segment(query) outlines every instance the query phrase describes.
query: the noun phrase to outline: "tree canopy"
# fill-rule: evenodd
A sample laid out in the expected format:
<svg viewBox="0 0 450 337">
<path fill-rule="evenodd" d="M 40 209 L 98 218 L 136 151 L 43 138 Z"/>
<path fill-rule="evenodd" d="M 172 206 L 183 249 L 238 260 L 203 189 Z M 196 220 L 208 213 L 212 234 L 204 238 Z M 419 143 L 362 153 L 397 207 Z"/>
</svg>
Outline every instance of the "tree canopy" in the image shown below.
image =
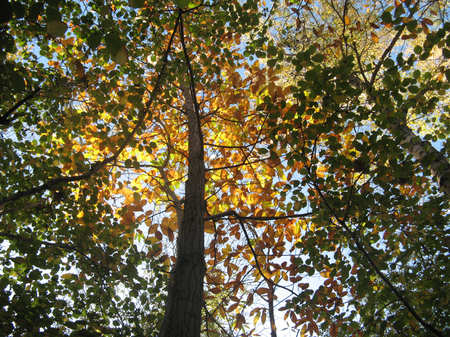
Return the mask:
<svg viewBox="0 0 450 337">
<path fill-rule="evenodd" d="M 449 209 L 450 184 L 449 145 L 450 32 L 449 7 L 446 1 L 310 0 L 259 1 L 255 0 L 75 0 L 15 1 L 2 0 L 0 18 L 0 261 L 0 333 L 5 336 L 147 336 L 173 337 L 226 336 L 278 336 L 282 320 L 295 335 L 348 336 L 447 336 L 450 332 L 450 242 Z"/>
</svg>

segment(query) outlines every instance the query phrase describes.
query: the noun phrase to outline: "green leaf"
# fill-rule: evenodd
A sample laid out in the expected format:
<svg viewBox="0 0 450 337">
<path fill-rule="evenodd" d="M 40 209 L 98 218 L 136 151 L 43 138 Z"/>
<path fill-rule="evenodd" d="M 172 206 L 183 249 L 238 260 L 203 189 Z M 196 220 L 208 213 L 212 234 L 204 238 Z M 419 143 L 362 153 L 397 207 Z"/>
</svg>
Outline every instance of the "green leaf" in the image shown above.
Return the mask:
<svg viewBox="0 0 450 337">
<path fill-rule="evenodd" d="M 21 75 L 16 72 L 13 72 L 9 75 L 10 79 L 10 83 L 13 88 L 18 92 L 23 92 L 25 89 L 25 83 L 24 79 Z"/>
<path fill-rule="evenodd" d="M 445 58 L 450 59 L 450 50 L 446 48 L 444 48 L 442 49 L 442 53 L 444 57 Z"/>
<path fill-rule="evenodd" d="M 3 24 L 8 22 L 12 19 L 13 9 L 13 8 L 9 2 L 10 1 L 2 1 L 0 4 L 1 4 L 0 17 L 0 24 Z"/>
<path fill-rule="evenodd" d="M 41 15 L 43 13 L 44 7 L 44 3 L 40 1 L 37 2 L 31 5 L 28 12 L 28 18 L 35 21 L 36 20 L 38 19 L 39 15 Z"/>
<path fill-rule="evenodd" d="M 180 8 L 185 8 L 189 6 L 190 2 L 190 0 L 174 0 L 175 5 Z"/>
<path fill-rule="evenodd" d="M 128 59 L 128 53 L 127 49 L 123 46 L 122 46 L 121 50 L 120 50 L 112 56 L 112 58 L 113 62 L 118 63 L 116 64 L 122 65 L 126 63 Z"/>
<path fill-rule="evenodd" d="M 407 26 L 408 31 L 413 32 L 414 32 L 418 24 L 417 20 L 413 20 L 409 22 L 408 22 L 406 26 Z"/>
<path fill-rule="evenodd" d="M 267 49 L 268 55 L 269 53 L 272 57 L 276 56 L 278 51 L 276 47 L 274 46 L 269 46 L 268 51 Z"/>
<path fill-rule="evenodd" d="M 106 35 L 105 36 L 105 42 L 107 51 L 111 53 L 111 54 L 115 54 L 119 52 L 121 50 L 122 46 L 122 41 L 119 35 L 115 33 L 111 33 Z"/>
<path fill-rule="evenodd" d="M 22 18 L 25 16 L 26 10 L 23 4 L 22 3 L 18 1 L 14 1 L 12 4 L 13 10 L 16 17 L 17 18 Z"/>
<path fill-rule="evenodd" d="M 394 66 L 395 64 L 395 63 L 392 59 L 388 59 L 384 61 L 384 65 L 386 68 L 390 68 Z"/>
<path fill-rule="evenodd" d="M 421 46 L 418 45 L 414 47 L 414 52 L 417 54 L 421 54 L 423 50 Z"/>
<path fill-rule="evenodd" d="M 100 31 L 93 31 L 87 38 L 87 43 L 90 49 L 95 49 L 99 46 L 101 42 L 102 34 Z"/>
<path fill-rule="evenodd" d="M 323 54 L 317 54 L 313 56 L 312 59 L 314 62 L 321 63 L 324 61 L 324 57 Z"/>
<path fill-rule="evenodd" d="M 128 0 L 130 7 L 135 8 L 143 8 L 146 0 Z"/>
<path fill-rule="evenodd" d="M 65 23 L 61 21 L 56 21 L 56 20 L 48 23 L 47 28 L 47 33 L 54 37 L 60 37 L 64 36 L 65 33 L 68 28 L 66 23 Z"/>
<path fill-rule="evenodd" d="M 26 263 L 26 259 L 22 257 L 15 257 L 11 259 L 15 264 L 24 264 Z"/>
<path fill-rule="evenodd" d="M 382 19 L 384 23 L 388 24 L 392 22 L 392 16 L 390 12 L 386 11 L 382 13 L 381 18 Z"/>
</svg>

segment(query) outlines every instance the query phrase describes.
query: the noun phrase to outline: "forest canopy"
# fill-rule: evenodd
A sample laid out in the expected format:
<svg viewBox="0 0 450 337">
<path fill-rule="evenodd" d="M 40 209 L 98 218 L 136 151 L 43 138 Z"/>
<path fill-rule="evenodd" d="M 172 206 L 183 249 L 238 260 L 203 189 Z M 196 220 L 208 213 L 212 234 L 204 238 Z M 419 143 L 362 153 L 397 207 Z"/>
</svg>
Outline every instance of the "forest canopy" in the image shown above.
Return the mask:
<svg viewBox="0 0 450 337">
<path fill-rule="evenodd" d="M 448 336 L 450 332 L 450 237 L 449 214 L 450 178 L 449 110 L 450 8 L 446 0 L 338 0 L 200 0 L 72 0 L 18 1 L 0 0 L 0 334 L 4 336 L 153 336 L 165 337 L 236 336 Z"/>
</svg>

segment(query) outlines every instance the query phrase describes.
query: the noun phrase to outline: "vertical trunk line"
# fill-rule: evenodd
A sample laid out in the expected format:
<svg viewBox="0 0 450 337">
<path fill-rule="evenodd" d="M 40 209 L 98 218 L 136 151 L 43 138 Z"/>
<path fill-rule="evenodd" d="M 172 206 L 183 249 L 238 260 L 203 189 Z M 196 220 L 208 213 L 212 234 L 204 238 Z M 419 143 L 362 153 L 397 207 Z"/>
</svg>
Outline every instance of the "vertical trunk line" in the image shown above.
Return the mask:
<svg viewBox="0 0 450 337">
<path fill-rule="evenodd" d="M 171 274 L 165 315 L 159 337 L 199 337 L 201 330 L 203 298 L 203 281 L 206 270 L 204 259 L 204 216 L 206 209 L 204 198 L 205 184 L 205 174 L 203 140 L 197 110 L 195 106 L 195 99 L 189 87 L 181 85 L 185 100 L 184 111 L 188 119 L 189 135 L 189 146 L 188 179 L 185 186 L 185 204 L 181 224 L 178 231 L 177 248 L 177 260 Z"/>
<path fill-rule="evenodd" d="M 270 282 L 267 282 L 267 283 L 269 287 L 268 299 L 269 313 L 270 322 L 271 330 L 271 337 L 277 337 L 277 332 L 275 319 L 274 308 L 274 296 L 275 291 L 274 284 Z"/>
</svg>

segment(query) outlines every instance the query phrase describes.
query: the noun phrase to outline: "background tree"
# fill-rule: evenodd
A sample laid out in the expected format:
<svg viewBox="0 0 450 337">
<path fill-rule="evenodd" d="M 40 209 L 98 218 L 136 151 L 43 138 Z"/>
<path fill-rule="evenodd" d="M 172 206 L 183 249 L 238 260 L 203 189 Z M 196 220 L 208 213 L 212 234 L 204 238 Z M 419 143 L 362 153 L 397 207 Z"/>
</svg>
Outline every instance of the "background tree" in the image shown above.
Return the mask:
<svg viewBox="0 0 450 337">
<path fill-rule="evenodd" d="M 442 40 L 447 39 L 446 7 L 442 2 L 398 3 L 390 8 L 378 2 L 362 5 L 349 1 L 337 4 L 332 2 L 291 5 L 283 13 L 290 12 L 290 25 L 281 29 L 278 40 L 286 49 L 288 69 L 294 74 L 297 104 L 294 113 L 279 117 L 286 121 L 284 125 L 277 121 L 281 135 L 273 136 L 273 140 L 286 140 L 280 145 L 292 148 L 292 159 L 303 163 L 303 186 L 309 187 L 310 203 L 314 213 L 313 226 L 306 240 L 297 244 L 308 258 L 301 259 L 319 271 L 326 269 L 329 277 L 322 288 L 310 295 L 306 293 L 286 308 L 299 311 L 298 301 L 302 316 L 310 320 L 312 311 L 326 322 L 332 313 L 339 324 L 330 326 L 330 335 L 336 335 L 343 330 L 350 333 L 379 335 L 385 333 L 412 335 L 430 334 L 443 335 L 449 324 L 442 319 L 437 299 L 448 298 L 432 285 L 448 289 L 448 275 L 435 278 L 421 268 L 427 264 L 418 263 L 416 253 L 424 249 L 440 261 L 448 252 L 448 245 L 437 245 L 428 236 L 432 231 L 439 242 L 446 242 L 448 227 L 446 216 L 448 204 L 428 177 L 434 175 L 438 184 L 447 196 L 446 179 L 449 164 L 445 158 L 446 145 L 436 141 L 447 137 L 435 131 L 448 112 L 445 99 L 437 99 L 449 88 L 444 76 L 447 50 Z M 341 313 L 339 308 L 317 307 L 317 303 L 327 303 L 326 298 L 335 298 L 338 303 L 349 299 L 351 293 L 350 308 Z M 333 291 L 342 292 L 340 285 L 347 286 L 346 297 L 339 299 Z M 376 15 L 363 8 L 379 8 L 383 10 Z M 431 285 L 428 290 L 416 288 L 417 283 Z M 438 152 L 428 140 L 433 140 L 442 150 Z M 358 314 L 363 324 L 359 326 L 354 321 Z M 349 254 L 353 263 L 344 262 Z M 347 319 L 352 323 L 348 326 L 342 322 Z M 296 47 L 304 51 L 294 53 Z M 420 330 L 419 324 L 429 331 Z M 428 228 L 424 221 L 433 224 Z"/>
</svg>

